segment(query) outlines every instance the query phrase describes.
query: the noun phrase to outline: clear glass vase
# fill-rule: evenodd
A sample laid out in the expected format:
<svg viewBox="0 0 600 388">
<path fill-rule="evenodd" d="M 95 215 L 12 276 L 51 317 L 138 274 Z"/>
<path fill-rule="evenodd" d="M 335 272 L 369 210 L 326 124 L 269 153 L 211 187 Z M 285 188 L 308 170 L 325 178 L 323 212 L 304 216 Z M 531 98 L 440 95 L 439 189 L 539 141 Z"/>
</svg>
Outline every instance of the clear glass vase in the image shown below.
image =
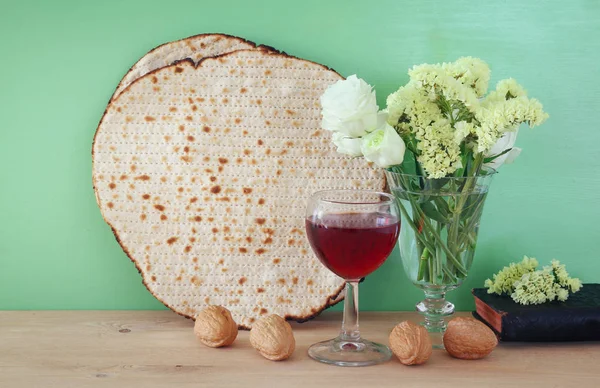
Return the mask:
<svg viewBox="0 0 600 388">
<path fill-rule="evenodd" d="M 480 220 L 490 184 L 495 171 L 491 169 L 482 169 L 478 175 L 456 178 L 428 179 L 418 175 L 404 174 L 386 171 L 388 186 L 397 200 L 401 213 L 401 230 L 398 244 L 404 269 L 410 280 L 425 292 L 425 299 L 416 305 L 417 310 L 425 317 L 423 324 L 430 334 L 434 348 L 443 348 L 443 337 L 446 327 L 446 318 L 454 313 L 454 305 L 445 299 L 446 293 L 460 286 L 467 276 L 472 263 L 476 247 Z"/>
</svg>

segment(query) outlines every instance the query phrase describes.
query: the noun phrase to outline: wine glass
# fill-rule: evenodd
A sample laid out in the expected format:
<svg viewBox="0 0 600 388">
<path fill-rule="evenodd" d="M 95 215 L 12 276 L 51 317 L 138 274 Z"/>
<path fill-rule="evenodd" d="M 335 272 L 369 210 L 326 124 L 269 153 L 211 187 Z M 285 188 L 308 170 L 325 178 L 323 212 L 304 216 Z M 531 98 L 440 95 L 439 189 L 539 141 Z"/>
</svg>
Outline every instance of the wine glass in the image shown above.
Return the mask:
<svg viewBox="0 0 600 388">
<path fill-rule="evenodd" d="M 306 231 L 311 247 L 321 262 L 330 270 L 347 281 L 342 328 L 339 336 L 333 339 L 313 344 L 308 351 L 310 357 L 318 361 L 339 366 L 363 366 L 376 364 L 390 360 L 391 352 L 387 346 L 366 340 L 360 337 L 358 318 L 358 284 L 360 279 L 371 273 L 381 266 L 395 246 L 399 234 L 400 226 L 399 212 L 394 197 L 388 194 L 374 191 L 352 190 L 327 190 L 314 193 L 308 201 L 306 216 Z"/>
</svg>

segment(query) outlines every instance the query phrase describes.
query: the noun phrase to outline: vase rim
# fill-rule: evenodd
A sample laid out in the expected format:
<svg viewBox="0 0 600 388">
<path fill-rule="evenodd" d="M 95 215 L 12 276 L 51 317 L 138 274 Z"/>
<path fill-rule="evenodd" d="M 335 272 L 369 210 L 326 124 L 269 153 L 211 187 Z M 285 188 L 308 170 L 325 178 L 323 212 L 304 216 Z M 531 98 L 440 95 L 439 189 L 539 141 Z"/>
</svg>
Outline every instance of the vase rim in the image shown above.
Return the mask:
<svg viewBox="0 0 600 388">
<path fill-rule="evenodd" d="M 491 178 L 499 172 L 495 169 L 487 166 L 481 168 L 480 172 L 476 176 L 460 177 L 454 177 L 430 178 L 418 174 L 414 174 L 402 173 L 396 172 L 385 169 L 385 173 L 392 175 L 409 177 L 416 178 L 420 178 L 433 181 L 440 180 L 458 180 L 458 181 L 467 179 L 472 178 Z"/>
</svg>

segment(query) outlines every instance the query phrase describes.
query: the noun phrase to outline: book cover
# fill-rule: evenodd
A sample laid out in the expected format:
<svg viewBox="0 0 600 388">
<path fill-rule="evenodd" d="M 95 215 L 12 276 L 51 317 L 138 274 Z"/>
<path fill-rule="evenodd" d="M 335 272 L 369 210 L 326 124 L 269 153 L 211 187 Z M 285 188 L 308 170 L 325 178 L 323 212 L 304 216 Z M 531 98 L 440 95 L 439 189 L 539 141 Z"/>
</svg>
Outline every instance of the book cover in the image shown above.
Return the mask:
<svg viewBox="0 0 600 388">
<path fill-rule="evenodd" d="M 583 341 L 600 340 L 600 284 L 584 284 L 580 291 L 570 295 L 567 301 L 563 302 L 556 301 L 537 305 L 522 305 L 515 302 L 508 296 L 503 296 L 488 293 L 486 288 L 477 288 L 472 290 L 475 299 L 476 309 L 473 315 L 484 322 L 494 330 L 501 341 L 522 341 L 526 342 L 557 341 Z"/>
</svg>

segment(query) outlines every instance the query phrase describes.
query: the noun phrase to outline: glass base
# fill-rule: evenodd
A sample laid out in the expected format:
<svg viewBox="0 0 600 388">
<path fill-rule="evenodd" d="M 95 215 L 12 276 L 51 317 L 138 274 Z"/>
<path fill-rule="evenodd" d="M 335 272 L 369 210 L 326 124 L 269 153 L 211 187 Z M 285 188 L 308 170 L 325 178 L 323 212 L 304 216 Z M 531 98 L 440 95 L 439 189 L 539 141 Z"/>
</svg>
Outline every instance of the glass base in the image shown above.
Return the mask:
<svg viewBox="0 0 600 388">
<path fill-rule="evenodd" d="M 312 345 L 308 350 L 309 356 L 315 360 L 328 364 L 340 366 L 366 366 L 373 365 L 385 362 L 390 359 L 392 354 L 390 350 L 387 346 L 366 340 L 361 339 L 350 341 L 341 340 L 340 336 L 331 340 L 320 342 Z"/>
</svg>

